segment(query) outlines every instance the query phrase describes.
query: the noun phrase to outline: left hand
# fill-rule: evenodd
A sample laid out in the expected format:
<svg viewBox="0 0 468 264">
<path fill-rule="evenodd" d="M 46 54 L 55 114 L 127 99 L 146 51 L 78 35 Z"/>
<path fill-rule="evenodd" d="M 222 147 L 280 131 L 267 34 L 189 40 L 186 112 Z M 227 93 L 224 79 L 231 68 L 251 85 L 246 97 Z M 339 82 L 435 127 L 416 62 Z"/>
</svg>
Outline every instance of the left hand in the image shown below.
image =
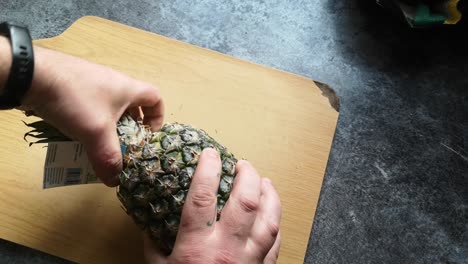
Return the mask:
<svg viewBox="0 0 468 264">
<path fill-rule="evenodd" d="M 35 46 L 35 71 L 31 87 L 24 97 L 20 110 L 30 110 L 58 129 L 68 137 L 81 142 L 84 146 L 95 171 L 98 177 L 108 186 L 115 186 L 119 184 L 119 175 L 122 169 L 122 156 L 116 128 L 116 124 L 123 113 L 128 110 L 135 115 L 139 115 L 141 109 L 144 115 L 144 123 L 151 126 L 153 130 L 159 129 L 162 125 L 164 113 L 162 98 L 158 89 L 150 84 L 130 77 L 105 66 L 96 64 L 76 57 Z"/>
</svg>

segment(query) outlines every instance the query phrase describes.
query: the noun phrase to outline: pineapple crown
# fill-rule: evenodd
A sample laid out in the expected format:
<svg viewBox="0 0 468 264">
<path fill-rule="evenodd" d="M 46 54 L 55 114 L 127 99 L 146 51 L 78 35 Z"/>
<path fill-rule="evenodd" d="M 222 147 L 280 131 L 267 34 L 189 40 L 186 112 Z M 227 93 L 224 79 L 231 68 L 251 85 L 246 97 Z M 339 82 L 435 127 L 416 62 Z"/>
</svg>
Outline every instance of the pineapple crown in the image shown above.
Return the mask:
<svg viewBox="0 0 468 264">
<path fill-rule="evenodd" d="M 152 134 L 150 128 L 144 125 L 139 121 L 135 121 L 127 112 L 118 120 L 117 130 L 121 143 L 122 154 L 124 153 L 127 146 L 141 141 Z M 28 142 L 27 138 L 30 137 L 37 139 L 35 142 L 29 142 L 29 146 L 36 144 L 65 141 L 72 141 L 72 140 L 50 124 L 43 120 L 39 120 L 31 123 L 22 122 L 32 129 L 24 134 L 24 140 Z M 38 116 L 30 111 L 26 111 L 25 116 Z"/>
</svg>

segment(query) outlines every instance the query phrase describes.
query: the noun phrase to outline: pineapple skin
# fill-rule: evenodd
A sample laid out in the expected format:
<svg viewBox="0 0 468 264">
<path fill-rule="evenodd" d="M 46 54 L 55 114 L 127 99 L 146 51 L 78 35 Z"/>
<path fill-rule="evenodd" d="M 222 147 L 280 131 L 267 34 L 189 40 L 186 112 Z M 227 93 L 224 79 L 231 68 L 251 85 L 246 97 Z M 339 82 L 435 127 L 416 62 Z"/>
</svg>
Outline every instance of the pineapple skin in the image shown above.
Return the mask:
<svg viewBox="0 0 468 264">
<path fill-rule="evenodd" d="M 167 123 L 157 132 L 151 132 L 150 128 L 124 114 L 117 126 L 118 135 L 123 148 L 123 168 L 120 178 L 121 182 L 117 189 L 117 195 L 127 214 L 131 216 L 134 222 L 152 238 L 164 253 L 170 254 L 173 248 L 177 234 L 182 210 L 190 184 L 198 162 L 198 158 L 204 148 L 211 147 L 219 152 L 222 163 L 222 169 L 217 197 L 217 220 L 229 197 L 235 176 L 235 166 L 238 160 L 225 147 L 218 143 L 204 131 L 187 125 L 176 123 Z"/>
</svg>

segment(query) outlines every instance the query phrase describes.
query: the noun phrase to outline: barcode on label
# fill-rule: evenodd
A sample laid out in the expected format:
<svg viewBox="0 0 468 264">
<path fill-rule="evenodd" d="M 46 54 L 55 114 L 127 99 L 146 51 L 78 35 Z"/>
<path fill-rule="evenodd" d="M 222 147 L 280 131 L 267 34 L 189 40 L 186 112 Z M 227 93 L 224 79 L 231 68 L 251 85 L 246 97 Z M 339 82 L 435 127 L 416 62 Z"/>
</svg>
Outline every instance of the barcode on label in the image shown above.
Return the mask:
<svg viewBox="0 0 468 264">
<path fill-rule="evenodd" d="M 46 160 L 46 166 L 54 162 L 55 162 L 57 149 L 57 145 L 49 145 L 48 148 Z"/>
<path fill-rule="evenodd" d="M 45 175 L 45 182 L 49 183 L 47 184 L 49 185 L 53 185 L 62 184 L 64 175 L 64 168 L 46 168 Z"/>
<path fill-rule="evenodd" d="M 67 168 L 66 171 L 65 185 L 79 184 L 81 181 L 81 168 Z"/>
<path fill-rule="evenodd" d="M 90 164 L 83 145 L 78 142 L 67 141 L 65 142 L 52 142 L 48 144 L 48 149 L 45 161 L 43 187 L 44 189 L 58 187 L 94 183 L 98 183 L 100 182 Z"/>
</svg>

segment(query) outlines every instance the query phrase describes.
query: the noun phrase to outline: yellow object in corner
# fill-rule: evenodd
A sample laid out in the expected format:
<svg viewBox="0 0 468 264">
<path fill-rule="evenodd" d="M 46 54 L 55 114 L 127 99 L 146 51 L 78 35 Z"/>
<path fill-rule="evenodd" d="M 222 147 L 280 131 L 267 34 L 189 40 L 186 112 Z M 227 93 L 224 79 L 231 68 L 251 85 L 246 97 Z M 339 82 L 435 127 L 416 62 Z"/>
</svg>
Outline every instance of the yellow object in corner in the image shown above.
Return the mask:
<svg viewBox="0 0 468 264">
<path fill-rule="evenodd" d="M 460 0 L 449 0 L 447 4 L 447 9 L 448 17 L 449 18 L 444 21 L 444 24 L 457 24 L 461 19 L 462 15 L 460 11 L 458 10 L 457 5 Z"/>
</svg>

